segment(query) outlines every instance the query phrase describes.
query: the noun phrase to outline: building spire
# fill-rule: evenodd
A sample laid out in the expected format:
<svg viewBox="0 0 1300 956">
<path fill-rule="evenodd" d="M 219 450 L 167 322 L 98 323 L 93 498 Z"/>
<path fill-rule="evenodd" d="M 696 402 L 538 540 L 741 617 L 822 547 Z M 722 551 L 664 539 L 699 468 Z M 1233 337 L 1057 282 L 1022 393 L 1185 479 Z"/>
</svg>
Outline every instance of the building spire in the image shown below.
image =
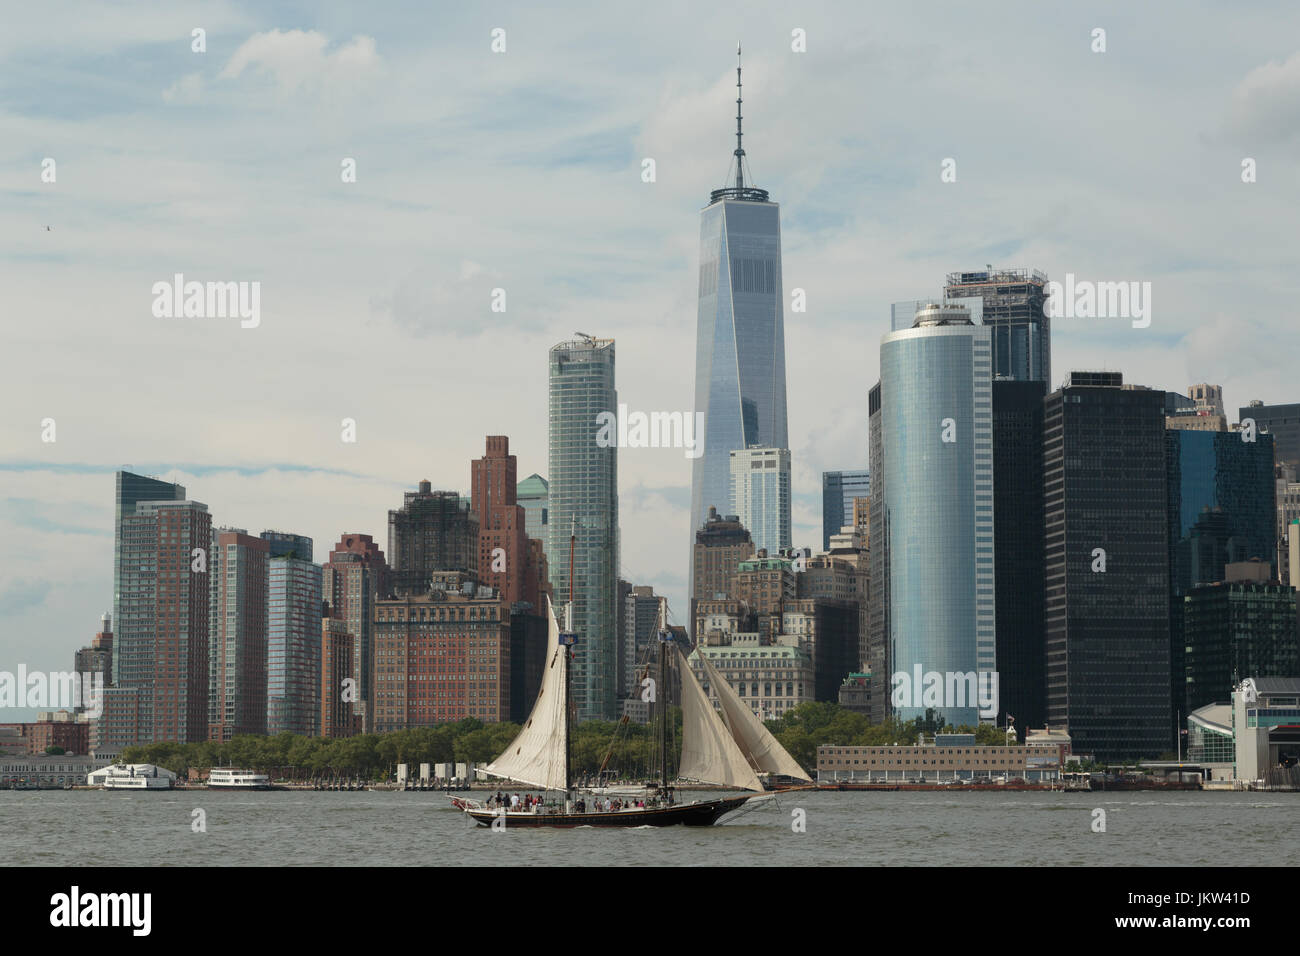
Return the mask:
<svg viewBox="0 0 1300 956">
<path fill-rule="evenodd" d="M 738 40 L 737 51 L 738 64 L 737 69 L 737 113 L 736 117 L 737 127 L 736 133 L 737 139 L 737 147 L 734 153 L 736 164 L 736 179 L 735 188 L 744 189 L 743 174 L 743 162 L 745 153 L 742 144 L 742 118 L 741 107 L 742 103 L 741 60 L 741 45 Z"/>
<path fill-rule="evenodd" d="M 743 147 L 743 117 L 742 113 L 743 101 L 741 45 L 738 41 L 737 48 L 736 148 L 733 153 L 735 168 L 735 176 L 734 185 L 728 185 L 726 180 L 721 188 L 712 190 L 710 196 L 710 204 L 723 200 L 759 202 L 769 202 L 769 197 L 767 191 L 745 183 L 745 151 Z"/>
</svg>

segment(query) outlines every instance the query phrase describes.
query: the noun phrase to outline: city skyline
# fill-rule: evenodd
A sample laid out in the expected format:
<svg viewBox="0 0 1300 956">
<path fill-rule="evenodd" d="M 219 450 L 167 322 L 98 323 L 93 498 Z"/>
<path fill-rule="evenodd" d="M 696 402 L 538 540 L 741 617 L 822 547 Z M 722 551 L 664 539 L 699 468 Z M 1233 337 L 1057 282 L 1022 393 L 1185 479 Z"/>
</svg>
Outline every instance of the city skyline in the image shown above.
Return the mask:
<svg viewBox="0 0 1300 956">
<path fill-rule="evenodd" d="M 188 49 L 189 24 L 128 16 L 98 33 L 70 24 L 65 51 L 39 74 L 63 78 L 42 90 L 17 88 L 11 122 L 26 152 L 3 159 L 20 220 L 41 231 L 37 239 L 9 239 L 6 252 L 30 265 L 13 278 L 16 309 L 52 318 L 13 331 L 17 344 L 69 360 L 59 381 L 18 373 L 5 383 L 0 465 L 10 491 L 0 518 L 9 534 L 35 542 L 32 555 L 2 559 L 0 608 L 18 632 L 12 653 L 34 666 L 61 670 L 112 600 L 104 575 L 113 550 L 106 483 L 127 458 L 186 486 L 210 508 L 214 525 L 294 528 L 328 544 L 353 531 L 384 541 L 383 517 L 417 477 L 467 493 L 463 464 L 487 434 L 509 434 L 524 472 L 546 475 L 544 389 L 539 352 L 592 322 L 620 344 L 619 394 L 636 408 L 677 408 L 690 399 L 699 194 L 722 179 L 717 156 L 728 151 L 734 24 L 706 14 L 699 36 L 654 42 L 610 91 L 584 94 L 600 107 L 593 122 L 558 95 L 542 123 L 523 114 L 545 99 L 519 97 L 554 65 L 536 52 L 581 51 L 590 37 L 515 29 L 501 66 L 468 101 L 516 107 L 472 122 L 441 100 L 433 109 L 466 133 L 465 155 L 490 155 L 485 173 L 511 172 L 510 198 L 542 196 L 538 174 L 557 185 L 510 239 L 502 207 L 484 213 L 437 188 L 444 179 L 481 180 L 447 152 L 422 173 L 407 155 L 428 131 L 399 101 L 350 135 L 367 103 L 329 94 L 414 68 L 416 46 L 384 12 L 362 37 L 335 23 L 301 23 L 297 35 L 270 14 L 215 10 L 204 60 Z M 902 105 L 871 97 L 869 113 L 840 133 L 846 115 L 817 102 L 816 91 L 841 84 L 874 90 L 905 74 L 901 61 L 935 41 L 914 24 L 890 32 L 892 48 L 871 39 L 894 20 L 808 21 L 809 53 L 792 53 L 787 30 L 745 37 L 748 117 L 759 181 L 783 199 L 786 286 L 808 291 L 809 312 L 787 314 L 793 474 L 795 545 L 814 545 L 820 535 L 819 473 L 866 460 L 866 392 L 894 297 L 940 287 L 948 271 L 1031 263 L 1048 273 L 1156 281 L 1156 322 L 1147 330 L 1064 319 L 1054 323 L 1056 378 L 1075 368 L 1121 367 L 1127 381 L 1181 392 L 1192 381 L 1223 383 L 1227 408 L 1293 400 L 1284 359 L 1296 334 L 1268 314 L 1286 290 L 1281 210 L 1293 206 L 1295 188 L 1268 122 L 1294 94 L 1295 61 L 1280 40 L 1261 51 L 1255 11 L 1240 14 L 1241 33 L 1215 34 L 1223 56 L 1193 70 L 1172 58 L 1198 27 L 1147 12 L 1118 15 L 1111 32 L 1141 35 L 1145 63 L 1182 87 L 1147 89 L 1141 143 L 1173 128 L 1175 147 L 1134 159 L 1130 126 L 1100 127 L 1078 160 L 1063 156 L 1070 129 L 1049 129 L 1030 147 L 1044 175 L 1029 183 L 1004 146 L 968 124 L 936 138 L 915 113 L 957 92 L 961 69 L 978 55 L 964 51 Z M 668 595 L 676 620 L 685 621 L 688 467 L 679 453 L 639 449 L 620 455 L 624 577 Z M 213 320 L 158 320 L 149 315 L 149 284 L 180 271 L 203 279 L 262 280 L 264 317 L 257 330 Z M 1094 93 L 1063 126 L 1090 129 L 1131 98 L 1132 54 L 1088 52 L 1084 27 L 1059 14 L 1018 30 L 1055 47 L 1074 39 L 1093 79 L 1057 78 Z M 68 79 L 76 50 L 98 45 L 138 51 L 146 73 L 126 83 L 122 106 L 80 99 Z M 476 410 L 434 448 L 411 439 L 409 408 L 475 394 Z M 250 122 L 271 153 L 317 129 L 329 135 L 278 169 L 223 138 L 265 96 Z M 470 76 L 482 77 L 489 25 L 456 13 L 444 45 Z M 262 388 L 213 400 L 205 382 L 234 357 Z M 486 386 L 480 369 L 429 356 L 492 349 L 502 321 L 517 342 L 502 348 Z M 204 189 L 270 216 L 249 226 L 217 218 Z M 275 369 L 293 359 L 336 384 L 329 396 L 286 379 Z M 540 250 L 544 219 L 561 196 L 571 205 L 558 248 Z M 342 247 L 354 252 L 360 283 L 320 273 Z M 521 130 L 535 163 L 506 159 L 501 131 Z M 449 229 L 456 252 L 408 236 L 478 221 L 483 231 Z M 300 229 L 321 234 L 299 261 L 276 250 Z M 118 157 L 90 142 L 112 143 L 121 113 L 137 144 Z M 953 11 L 953 36 L 993 38 L 972 14 Z M 11 59 L 38 28 L 18 21 L 3 52 Z M 340 158 L 357 158 L 356 197 L 338 179 Z M 354 216 L 382 240 L 367 242 L 336 226 Z M 1239 182 L 1240 157 L 1260 158 L 1260 182 Z M 1188 190 L 1207 197 L 1204 218 L 1180 209 Z M 149 201 L 167 204 L 163 218 L 120 214 Z M 42 157 L 59 161 L 57 184 L 39 184 Z M 1051 63 L 1044 51 L 1025 43 L 1026 71 Z M 1006 76 L 978 89 L 983 96 L 1010 96 Z M 640 181 L 640 158 L 657 158 L 657 182 Z M 358 443 L 339 441 L 341 419 L 357 420 Z M 957 182 L 940 183 L 940 161 L 957 158 Z M 324 89 L 304 81 L 302 63 L 321 66 Z M 1228 251 L 1210 238 L 1224 229 L 1244 237 Z M 507 312 L 490 312 L 491 289 L 508 291 Z M 41 420 L 57 420 L 57 442 L 40 442 Z M 515 242 L 538 253 L 520 273 Z M 192 350 L 195 366 L 173 367 L 179 349 Z M 827 346 L 851 340 L 857 362 Z M 1107 233 L 1118 220 L 1132 227 L 1119 241 Z M 1114 62 L 1125 72 L 1123 84 L 1100 69 Z M 558 118 L 567 138 L 542 135 Z M 173 160 L 150 159 L 165 140 Z M 1190 102 L 1208 118 L 1188 123 Z M 188 228 L 213 222 L 211 238 Z M 873 267 L 864 294 L 860 263 Z M 189 141 L 218 147 L 205 157 Z M 950 217 L 937 229 L 926 213 Z"/>
</svg>

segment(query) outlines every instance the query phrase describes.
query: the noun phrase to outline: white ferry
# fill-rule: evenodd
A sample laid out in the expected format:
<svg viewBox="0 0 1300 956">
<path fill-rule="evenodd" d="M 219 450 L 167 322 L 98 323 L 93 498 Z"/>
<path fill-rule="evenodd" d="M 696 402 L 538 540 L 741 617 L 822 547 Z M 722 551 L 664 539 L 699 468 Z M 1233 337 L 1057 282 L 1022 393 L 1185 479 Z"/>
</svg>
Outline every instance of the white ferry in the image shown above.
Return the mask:
<svg viewBox="0 0 1300 956">
<path fill-rule="evenodd" d="M 224 768 L 212 768 L 210 773 L 207 785 L 207 789 L 252 790 L 271 790 L 269 778 L 266 774 L 259 774 L 248 770 Z"/>
<path fill-rule="evenodd" d="M 113 764 L 90 773 L 86 779 L 91 786 L 101 786 L 106 790 L 164 790 L 173 788 L 176 775 L 170 771 L 150 764 Z"/>
</svg>

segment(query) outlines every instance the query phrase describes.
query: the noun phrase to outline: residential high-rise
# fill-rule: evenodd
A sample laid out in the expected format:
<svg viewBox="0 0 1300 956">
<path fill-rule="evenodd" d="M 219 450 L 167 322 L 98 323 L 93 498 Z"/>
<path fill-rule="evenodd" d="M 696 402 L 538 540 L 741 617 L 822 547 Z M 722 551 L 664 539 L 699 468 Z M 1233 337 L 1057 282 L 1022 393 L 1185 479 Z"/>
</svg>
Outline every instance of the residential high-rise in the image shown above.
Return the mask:
<svg viewBox="0 0 1300 956">
<path fill-rule="evenodd" d="M 379 597 L 387 597 L 391 591 L 389 569 L 382 550 L 377 547 L 370 535 L 351 533 L 342 536 L 331 552 L 323 568 L 322 593 L 334 616 L 342 620 L 352 640 L 353 656 L 351 675 L 358 685 L 358 693 L 353 699 L 353 710 L 362 732 L 368 728 L 367 703 L 370 699 L 372 668 L 371 639 L 371 624 L 374 602 Z"/>
<path fill-rule="evenodd" d="M 267 734 L 274 735 L 285 732 L 308 736 L 319 732 L 322 634 L 320 627 L 323 571 L 312 561 L 313 543 L 310 537 L 265 530 L 260 537 L 268 542 L 267 655 Z"/>
<path fill-rule="evenodd" d="M 374 683 L 374 731 L 379 733 L 469 718 L 490 722 L 510 720 L 511 630 L 510 605 L 490 587 L 477 587 L 467 578 L 461 590 L 434 591 L 378 601 L 375 608 L 374 631 L 375 668 Z"/>
<path fill-rule="evenodd" d="M 660 597 L 655 594 L 652 586 L 629 585 L 624 597 L 624 606 L 622 640 L 622 656 L 627 669 L 626 692 L 635 691 L 635 670 L 638 663 L 648 660 L 647 649 L 655 637 L 659 615 Z"/>
<path fill-rule="evenodd" d="M 791 500 L 790 451 L 784 448 L 752 447 L 747 449 L 733 450 L 730 454 L 732 489 L 730 501 L 731 509 L 750 533 L 757 548 L 766 549 L 772 554 L 791 547 Z"/>
<path fill-rule="evenodd" d="M 994 497 L 995 600 L 1000 707 L 999 720 L 1009 713 L 1018 727 L 1044 727 L 1046 714 L 1044 619 L 1044 549 L 1042 447 L 1044 382 L 995 379 L 992 384 Z"/>
<path fill-rule="evenodd" d="M 994 574 L 993 447 L 990 328 L 973 324 L 965 306 L 926 304 L 917 310 L 912 328 L 885 334 L 880 352 L 883 473 L 872 463 L 873 480 L 884 475 L 883 509 L 888 522 L 889 584 L 886 592 L 873 592 L 876 601 L 889 601 L 889 667 L 914 684 L 913 674 L 996 672 L 996 639 Z M 955 726 L 979 721 L 977 704 L 962 693 L 963 700 L 947 699 L 934 710 Z M 926 716 L 920 687 L 901 684 L 903 704 L 893 707 L 903 720 Z"/>
<path fill-rule="evenodd" d="M 471 506 L 479 528 L 477 571 L 479 581 L 495 588 L 511 604 L 522 601 L 529 603 L 539 613 L 544 613 L 536 555 L 529 542 L 525 509 L 517 501 L 517 459 L 509 451 L 509 439 L 505 436 L 487 436 L 486 455 L 471 462 Z"/>
<path fill-rule="evenodd" d="M 839 533 L 843 527 L 854 524 L 855 500 L 859 498 L 870 498 L 870 474 L 867 469 L 854 471 L 831 471 L 822 473 L 822 551 L 830 550 L 830 537 Z"/>
<path fill-rule="evenodd" d="M 1095 754 L 1102 760 L 1150 758 L 1173 749 L 1168 581 L 1167 498 L 1163 392 L 1124 384 L 1119 372 L 1073 372 L 1065 385 L 1045 398 L 1044 427 L 1045 608 L 1047 636 L 1047 714 L 1051 727 L 1068 727 L 1076 751 Z"/>
<path fill-rule="evenodd" d="M 417 492 L 405 492 L 402 508 L 389 511 L 388 557 L 392 568 L 392 588 L 397 595 L 418 595 L 429 592 L 431 576 L 436 571 L 456 570 L 477 574 L 479 564 L 479 522 L 469 503 L 454 491 L 433 491 L 428 480 L 419 483 Z"/>
<path fill-rule="evenodd" d="M 695 412 L 704 416 L 703 454 L 693 462 L 690 522 L 692 535 L 707 519 L 710 508 L 726 509 L 731 498 L 730 452 L 755 446 L 788 449 L 780 219 L 779 204 L 770 201 L 768 191 L 746 184 L 746 154 L 742 147 L 740 69 L 737 65 L 737 146 L 733 153 L 734 183 L 713 191 L 701 215 L 695 395 Z"/>
<path fill-rule="evenodd" d="M 734 597 L 734 586 L 740 562 L 753 557 L 756 551 L 751 535 L 736 515 L 719 516 L 716 509 L 711 507 L 704 523 L 696 532 L 692 560 L 693 573 L 691 606 L 689 618 L 693 641 L 699 641 L 700 635 L 696 629 L 698 606 L 703 602 Z"/>
<path fill-rule="evenodd" d="M 101 619 L 101 629 L 94 637 L 90 645 L 79 649 L 74 655 L 74 672 L 80 675 L 84 686 L 93 688 L 93 681 L 101 681 L 103 689 L 112 686 L 112 654 L 113 640 L 111 614 L 106 612 Z M 74 711 L 81 713 L 89 708 L 79 702 Z"/>
<path fill-rule="evenodd" d="M 211 669 L 209 738 L 216 741 L 227 741 L 237 735 L 267 733 L 268 556 L 270 547 L 266 540 L 235 531 L 222 531 L 215 538 L 220 557 L 220 578 L 217 591 L 216 629 L 211 638 Z"/>
<path fill-rule="evenodd" d="M 333 738 L 351 736 L 357 733 L 358 719 L 353 707 L 357 685 L 354 675 L 353 640 L 343 619 L 332 615 L 330 605 L 325 601 L 320 608 L 321 652 L 321 681 L 318 694 L 319 708 L 318 726 L 320 736 Z"/>
<path fill-rule="evenodd" d="M 573 627 L 579 639 L 573 650 L 572 688 L 578 721 L 616 717 L 617 651 L 618 511 L 617 446 L 598 440 L 601 414 L 617 415 L 614 340 L 580 335 L 578 339 L 558 344 L 549 351 L 549 568 L 558 614 L 570 595 L 569 535 L 576 535 L 574 554 Z"/>
<path fill-rule="evenodd" d="M 990 265 L 985 271 L 948 273 L 944 295 L 950 301 L 977 297 L 981 302 L 980 324 L 990 329 L 993 361 L 993 377 L 1050 383 L 1050 319 L 1045 313 L 1047 275 L 1036 270 L 1020 269 L 993 269 Z"/>
<path fill-rule="evenodd" d="M 205 504 L 185 499 L 185 487 L 121 471 L 116 474 L 113 687 L 105 692 L 104 711 L 96 729 L 96 746 L 104 751 L 155 741 L 193 742 L 205 739 L 207 726 L 207 669 L 209 620 L 208 555 L 211 521 Z"/>
<path fill-rule="evenodd" d="M 1259 400 L 1252 400 L 1248 406 L 1239 408 L 1239 420 L 1252 419 L 1259 430 L 1270 432 L 1274 439 L 1276 461 L 1287 463 L 1296 468 L 1300 468 L 1300 403 L 1277 405 L 1267 405 Z"/>
</svg>

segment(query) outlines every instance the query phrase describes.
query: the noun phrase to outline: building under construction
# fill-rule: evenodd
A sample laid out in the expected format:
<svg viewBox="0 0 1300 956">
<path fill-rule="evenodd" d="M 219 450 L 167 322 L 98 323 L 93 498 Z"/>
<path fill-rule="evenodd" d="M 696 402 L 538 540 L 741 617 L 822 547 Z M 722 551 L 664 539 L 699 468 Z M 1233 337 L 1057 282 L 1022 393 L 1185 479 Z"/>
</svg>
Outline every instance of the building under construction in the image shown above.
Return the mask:
<svg viewBox="0 0 1300 956">
<path fill-rule="evenodd" d="M 949 273 L 946 278 L 945 299 L 978 298 L 982 300 L 982 325 L 992 327 L 993 378 L 1044 382 L 1050 391 L 1050 320 L 1045 314 L 1047 276 L 1038 270 L 1016 269 L 994 269 L 989 265 L 984 271 Z"/>
</svg>

